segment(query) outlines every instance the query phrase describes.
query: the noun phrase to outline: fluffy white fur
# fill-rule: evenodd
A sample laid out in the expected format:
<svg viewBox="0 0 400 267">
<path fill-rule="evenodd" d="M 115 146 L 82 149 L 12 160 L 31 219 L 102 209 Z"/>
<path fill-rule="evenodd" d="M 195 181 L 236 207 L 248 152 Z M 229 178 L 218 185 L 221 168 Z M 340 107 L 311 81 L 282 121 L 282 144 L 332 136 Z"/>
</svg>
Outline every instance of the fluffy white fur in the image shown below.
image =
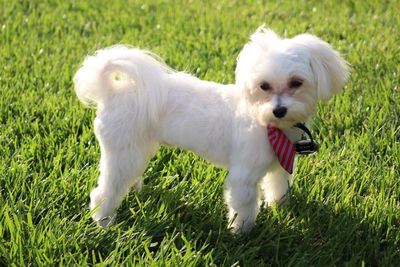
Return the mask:
<svg viewBox="0 0 400 267">
<path fill-rule="evenodd" d="M 299 35 L 291 39 L 281 39 L 271 30 L 260 27 L 253 35 L 238 57 L 235 84 L 226 85 L 202 80 L 185 73 L 174 71 L 149 52 L 123 46 L 116 46 L 98 51 L 94 56 L 88 56 L 74 78 L 77 95 L 83 103 L 97 106 L 97 115 L 94 123 L 95 133 L 101 148 L 100 175 L 97 186 L 91 193 L 90 209 L 96 209 L 92 218 L 102 226 L 108 225 L 118 206 L 131 187 L 141 189 L 141 177 L 150 159 L 156 152 L 160 145 L 177 146 L 194 151 L 217 165 L 228 168 L 229 174 L 225 183 L 225 197 L 230 225 L 235 232 L 248 232 L 255 221 L 262 198 L 268 204 L 278 202 L 287 192 L 291 178 L 279 164 L 266 137 L 266 124 L 282 128 L 293 141 L 300 137 L 300 133 L 292 128 L 295 123 L 308 121 L 314 113 L 318 100 L 326 100 L 343 87 L 348 76 L 348 65 L 328 44 L 314 36 L 306 34 Z M 286 110 L 278 117 L 273 112 L 280 106 Z"/>
</svg>

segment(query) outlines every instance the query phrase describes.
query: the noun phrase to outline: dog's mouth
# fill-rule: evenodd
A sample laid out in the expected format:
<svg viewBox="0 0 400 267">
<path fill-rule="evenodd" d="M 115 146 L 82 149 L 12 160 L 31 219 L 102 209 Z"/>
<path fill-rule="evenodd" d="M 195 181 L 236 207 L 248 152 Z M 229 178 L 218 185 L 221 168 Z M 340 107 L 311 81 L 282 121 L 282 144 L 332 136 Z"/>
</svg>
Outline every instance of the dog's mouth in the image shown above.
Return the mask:
<svg viewBox="0 0 400 267">
<path fill-rule="evenodd" d="M 282 129 L 286 129 L 294 127 L 297 124 L 301 122 L 299 122 L 294 120 L 290 120 L 276 119 L 277 120 L 272 120 L 267 124 L 269 125 L 276 128 Z"/>
<path fill-rule="evenodd" d="M 283 118 L 278 118 L 275 116 L 271 116 L 271 115 L 266 118 L 267 124 L 277 128 L 284 129 L 288 129 L 292 128 L 296 125 L 301 124 L 308 120 L 308 117 L 303 114 L 299 112 L 294 112 L 286 114 Z"/>
<path fill-rule="evenodd" d="M 269 125 L 276 128 L 283 129 L 289 129 L 298 123 L 302 123 L 308 120 L 308 114 L 304 108 L 292 108 L 294 107 L 287 108 L 286 106 L 284 111 L 282 111 L 278 108 L 271 108 L 271 106 L 268 102 L 264 105 L 260 105 L 255 111 L 257 112 L 258 120 L 262 125 Z"/>
</svg>

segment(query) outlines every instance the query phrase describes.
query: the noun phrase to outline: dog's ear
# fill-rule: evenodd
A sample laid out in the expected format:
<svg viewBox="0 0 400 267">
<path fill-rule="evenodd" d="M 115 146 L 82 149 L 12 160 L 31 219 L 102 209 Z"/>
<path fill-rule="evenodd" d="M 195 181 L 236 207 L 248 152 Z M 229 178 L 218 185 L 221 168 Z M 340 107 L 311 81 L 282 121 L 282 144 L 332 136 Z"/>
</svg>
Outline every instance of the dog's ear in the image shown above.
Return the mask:
<svg viewBox="0 0 400 267">
<path fill-rule="evenodd" d="M 265 25 L 261 25 L 251 36 L 250 39 L 253 44 L 257 45 L 264 51 L 268 50 L 268 47 L 273 43 L 277 42 L 282 39 L 272 30 L 268 28 L 265 27 Z"/>
<path fill-rule="evenodd" d="M 267 51 L 272 45 L 276 45 L 276 41 L 277 42 L 281 40 L 279 36 L 273 31 L 269 29 L 262 25 L 251 35 L 250 40 L 244 47 L 240 53 L 237 59 L 236 74 L 236 83 L 242 85 L 239 87 L 244 87 L 247 78 L 251 76 L 253 69 L 256 65 L 255 63 L 262 60 L 259 56 Z"/>
<path fill-rule="evenodd" d="M 309 50 L 310 56 L 310 64 L 316 79 L 318 99 L 323 100 L 329 100 L 333 94 L 339 92 L 344 86 L 349 74 L 349 64 L 341 57 L 339 53 L 332 48 L 329 44 L 314 36 L 309 34 L 303 34 L 295 37 L 293 40 L 302 44 Z"/>
</svg>

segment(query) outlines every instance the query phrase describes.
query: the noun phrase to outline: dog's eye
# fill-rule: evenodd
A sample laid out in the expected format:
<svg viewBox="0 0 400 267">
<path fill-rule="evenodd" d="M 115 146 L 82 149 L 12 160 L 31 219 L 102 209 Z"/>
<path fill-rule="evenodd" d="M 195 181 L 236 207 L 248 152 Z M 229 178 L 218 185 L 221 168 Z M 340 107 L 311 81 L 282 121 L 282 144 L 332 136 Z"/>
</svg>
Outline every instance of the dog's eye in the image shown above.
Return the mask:
<svg viewBox="0 0 400 267">
<path fill-rule="evenodd" d="M 294 89 L 301 87 L 303 85 L 303 81 L 298 79 L 294 80 L 291 80 L 289 83 L 289 87 L 292 88 L 296 88 Z"/>
<path fill-rule="evenodd" d="M 265 82 L 261 83 L 260 87 L 263 91 L 267 91 L 271 89 L 272 89 L 272 88 L 269 83 Z"/>
</svg>

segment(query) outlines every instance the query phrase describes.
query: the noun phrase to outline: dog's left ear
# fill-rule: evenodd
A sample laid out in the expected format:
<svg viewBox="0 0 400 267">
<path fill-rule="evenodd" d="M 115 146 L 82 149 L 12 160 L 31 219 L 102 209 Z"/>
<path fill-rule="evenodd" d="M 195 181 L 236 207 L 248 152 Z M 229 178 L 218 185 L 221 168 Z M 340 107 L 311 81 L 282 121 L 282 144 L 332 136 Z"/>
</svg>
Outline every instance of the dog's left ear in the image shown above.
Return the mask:
<svg viewBox="0 0 400 267">
<path fill-rule="evenodd" d="M 295 37 L 293 40 L 298 42 L 305 46 L 309 50 L 310 56 L 310 64 L 316 78 L 318 99 L 323 100 L 329 100 L 333 94 L 339 92 L 344 87 L 349 75 L 349 64 L 342 58 L 338 52 L 333 49 L 330 45 L 317 37 L 309 34 L 303 34 Z"/>
</svg>

